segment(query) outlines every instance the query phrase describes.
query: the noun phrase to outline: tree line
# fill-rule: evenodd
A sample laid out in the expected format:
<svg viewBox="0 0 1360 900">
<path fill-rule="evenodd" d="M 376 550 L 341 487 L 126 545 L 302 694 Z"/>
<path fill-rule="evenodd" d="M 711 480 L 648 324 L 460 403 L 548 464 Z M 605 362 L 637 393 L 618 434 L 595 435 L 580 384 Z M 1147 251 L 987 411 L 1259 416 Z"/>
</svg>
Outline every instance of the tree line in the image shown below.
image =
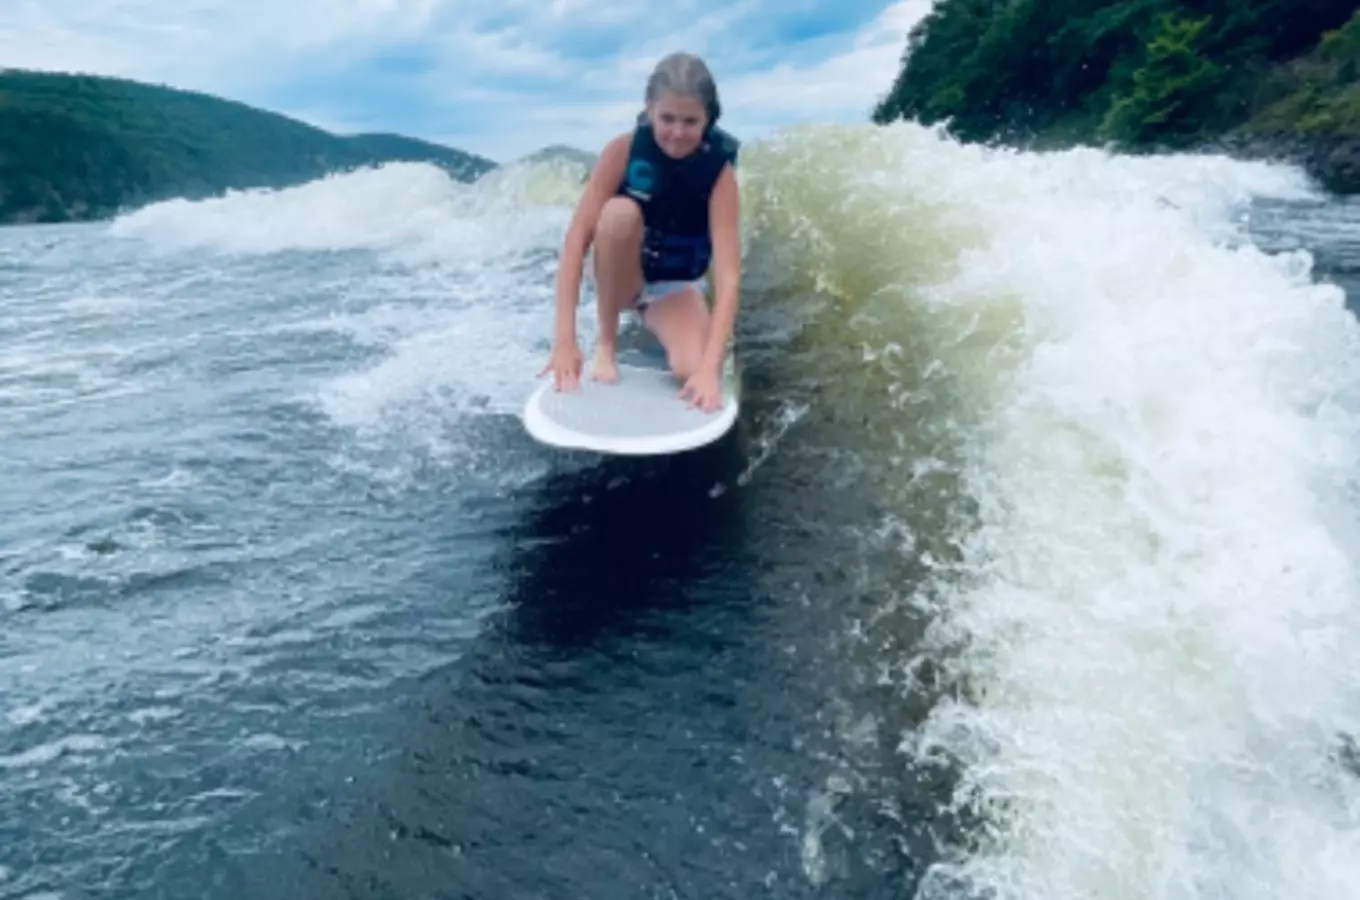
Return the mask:
<svg viewBox="0 0 1360 900">
<path fill-rule="evenodd" d="M 1360 15 L 1355 0 L 941 0 L 910 33 L 901 71 L 872 114 L 880 125 L 903 117 L 927 124 L 942 122 L 959 139 L 1043 145 L 1098 141 L 1124 148 L 1185 148 L 1236 130 L 1274 130 L 1360 135 Z"/>
</svg>

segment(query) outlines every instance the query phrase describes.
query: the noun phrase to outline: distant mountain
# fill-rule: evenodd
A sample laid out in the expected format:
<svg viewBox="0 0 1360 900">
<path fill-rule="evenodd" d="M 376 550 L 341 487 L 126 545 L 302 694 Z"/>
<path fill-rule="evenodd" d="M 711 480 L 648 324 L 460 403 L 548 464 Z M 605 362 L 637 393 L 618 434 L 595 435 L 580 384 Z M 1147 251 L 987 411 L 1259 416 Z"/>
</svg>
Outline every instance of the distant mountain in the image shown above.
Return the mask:
<svg viewBox="0 0 1360 900">
<path fill-rule="evenodd" d="M 436 143 L 391 133 L 362 133 L 339 138 L 349 145 L 351 149 L 368 158 L 370 162 L 387 161 L 427 162 L 441 166 L 458 180 L 472 181 L 497 165 L 490 160 Z"/>
<path fill-rule="evenodd" d="M 588 167 L 593 167 L 598 155 L 580 149 L 565 145 L 558 144 L 548 146 L 525 156 L 516 162 L 530 164 L 560 160 L 577 163 Z"/>
<path fill-rule="evenodd" d="M 441 145 L 393 134 L 337 135 L 285 116 L 206 94 L 116 78 L 0 69 L 0 223 L 80 221 L 108 217 L 122 210 L 173 197 L 197 199 L 232 189 L 288 187 L 336 172 L 392 161 L 418 161 L 438 165 L 458 180 L 471 181 L 497 166 L 492 160 Z"/>
</svg>

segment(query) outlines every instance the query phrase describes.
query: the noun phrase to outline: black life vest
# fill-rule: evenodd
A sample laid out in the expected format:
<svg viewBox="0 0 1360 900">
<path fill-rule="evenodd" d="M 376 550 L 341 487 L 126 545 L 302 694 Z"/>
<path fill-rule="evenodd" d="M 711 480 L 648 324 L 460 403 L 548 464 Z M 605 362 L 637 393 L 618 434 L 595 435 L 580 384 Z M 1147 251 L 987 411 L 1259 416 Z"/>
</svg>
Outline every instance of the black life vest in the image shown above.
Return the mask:
<svg viewBox="0 0 1360 900">
<path fill-rule="evenodd" d="M 695 152 L 682 159 L 674 159 L 666 155 L 656 142 L 650 123 L 642 122 L 634 130 L 625 177 L 617 193 L 631 198 L 640 205 L 644 221 L 642 273 L 647 282 L 697 279 L 708 270 L 713 255 L 709 223 L 709 201 L 713 188 L 725 165 L 736 165 L 740 143 L 735 138 L 715 126 L 710 129 Z"/>
</svg>

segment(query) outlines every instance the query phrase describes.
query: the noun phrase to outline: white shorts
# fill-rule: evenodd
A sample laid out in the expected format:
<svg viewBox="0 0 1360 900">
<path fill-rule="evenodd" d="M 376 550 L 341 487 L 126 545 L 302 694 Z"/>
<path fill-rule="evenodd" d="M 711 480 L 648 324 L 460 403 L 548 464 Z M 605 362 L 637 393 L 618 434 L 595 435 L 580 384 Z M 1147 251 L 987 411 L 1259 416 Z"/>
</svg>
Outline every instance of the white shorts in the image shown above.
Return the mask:
<svg viewBox="0 0 1360 900">
<path fill-rule="evenodd" d="M 705 275 L 699 278 L 691 281 L 676 280 L 645 283 L 640 293 L 634 300 L 632 305 L 634 309 L 641 313 L 653 302 L 673 293 L 692 287 L 702 295 L 707 291 L 707 279 Z"/>
</svg>

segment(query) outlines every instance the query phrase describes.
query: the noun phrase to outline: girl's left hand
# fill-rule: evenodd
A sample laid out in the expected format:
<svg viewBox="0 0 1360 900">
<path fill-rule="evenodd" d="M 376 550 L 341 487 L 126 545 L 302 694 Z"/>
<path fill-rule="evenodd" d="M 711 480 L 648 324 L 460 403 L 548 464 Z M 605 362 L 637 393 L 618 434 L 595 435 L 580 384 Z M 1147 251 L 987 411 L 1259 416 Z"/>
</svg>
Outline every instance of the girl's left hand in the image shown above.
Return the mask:
<svg viewBox="0 0 1360 900">
<path fill-rule="evenodd" d="M 689 400 L 690 407 L 697 407 L 706 412 L 713 412 L 720 408 L 722 403 L 721 381 L 717 372 L 704 367 L 690 377 L 679 394 L 682 400 Z"/>
</svg>

